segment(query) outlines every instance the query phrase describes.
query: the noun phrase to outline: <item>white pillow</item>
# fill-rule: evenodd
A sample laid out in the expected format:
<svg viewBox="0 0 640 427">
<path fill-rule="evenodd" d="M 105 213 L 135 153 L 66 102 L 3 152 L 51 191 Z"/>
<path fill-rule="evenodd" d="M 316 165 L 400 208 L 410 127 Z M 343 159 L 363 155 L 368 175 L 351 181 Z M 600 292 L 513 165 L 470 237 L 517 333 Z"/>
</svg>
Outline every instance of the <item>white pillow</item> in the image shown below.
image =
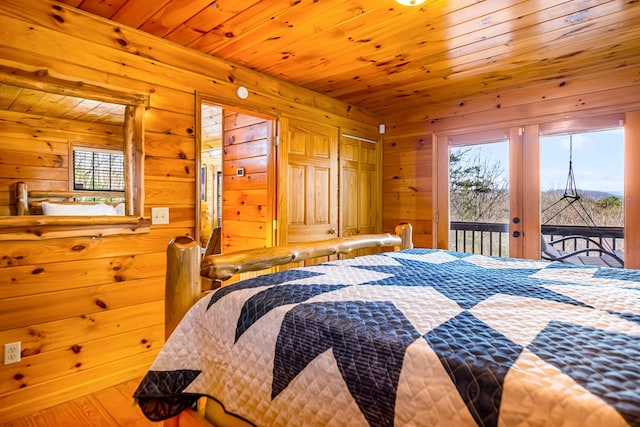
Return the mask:
<svg viewBox="0 0 640 427">
<path fill-rule="evenodd" d="M 125 203 L 120 203 L 116 205 L 115 208 L 116 215 L 123 216 L 125 215 Z"/>
<path fill-rule="evenodd" d="M 115 207 L 103 203 L 91 204 L 66 204 L 58 203 L 42 202 L 43 215 L 64 216 L 89 216 L 112 215 L 117 215 Z"/>
</svg>

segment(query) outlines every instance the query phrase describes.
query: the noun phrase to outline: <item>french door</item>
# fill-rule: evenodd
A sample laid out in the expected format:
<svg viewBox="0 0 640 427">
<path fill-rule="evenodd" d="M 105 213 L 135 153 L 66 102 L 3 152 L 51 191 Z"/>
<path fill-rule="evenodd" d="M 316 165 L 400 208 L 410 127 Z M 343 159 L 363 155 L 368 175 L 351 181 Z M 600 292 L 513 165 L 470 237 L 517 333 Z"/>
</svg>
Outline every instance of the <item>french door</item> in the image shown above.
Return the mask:
<svg viewBox="0 0 640 427">
<path fill-rule="evenodd" d="M 521 127 L 436 137 L 436 247 L 454 249 L 451 245 L 459 238 L 452 235 L 456 230 L 451 229 L 451 216 L 454 209 L 461 226 L 466 223 L 467 227 L 478 229 L 486 228 L 490 235 L 495 228 L 495 234 L 508 233 L 508 238 L 499 240 L 483 237 L 470 243 L 468 238 L 464 238 L 466 244 L 481 245 L 495 255 L 532 258 L 539 258 L 540 248 L 539 235 L 540 219 L 538 126 Z M 459 203 L 470 205 L 470 194 L 478 195 L 487 194 L 482 188 L 491 174 L 492 164 L 487 164 L 482 160 L 467 165 L 469 176 L 465 177 L 455 176 L 457 166 L 451 164 L 457 158 L 451 154 L 464 152 L 464 147 L 479 147 L 491 149 L 491 145 L 497 147 L 494 151 L 506 164 L 501 172 L 491 178 L 491 191 L 495 200 L 479 202 L 471 209 L 476 211 L 474 216 L 460 217 L 460 207 L 451 202 L 452 181 L 458 178 L 462 186 L 475 186 L 468 196 L 463 194 Z M 501 188 L 498 182 L 502 178 L 508 184 Z M 504 204 L 504 208 L 496 208 L 496 204 Z M 489 208 L 496 212 L 490 213 Z"/>
<path fill-rule="evenodd" d="M 509 184 L 508 189 L 509 209 L 508 226 L 502 227 L 509 232 L 508 256 L 521 258 L 540 259 L 541 211 L 545 208 L 541 202 L 541 165 L 548 173 L 550 160 L 548 150 L 543 165 L 541 158 L 540 140 L 559 140 L 562 134 L 567 141 L 571 135 L 579 142 L 587 134 L 607 134 L 593 131 L 619 128 L 626 119 L 624 135 L 624 159 L 610 160 L 611 154 L 615 151 L 612 140 L 598 141 L 600 153 L 603 147 L 607 153 L 591 155 L 587 162 L 582 162 L 580 168 L 590 168 L 590 175 L 602 186 L 606 180 L 602 174 L 596 176 L 595 172 L 603 169 L 624 170 L 624 247 L 630 251 L 625 256 L 625 266 L 630 267 L 637 262 L 635 247 L 640 238 L 632 229 L 636 222 L 632 219 L 638 217 L 638 210 L 631 195 L 637 191 L 638 174 L 626 166 L 633 163 L 633 157 L 637 156 L 637 144 L 632 143 L 637 124 L 635 115 L 615 115 L 594 118 L 576 119 L 498 130 L 477 132 L 459 135 L 436 137 L 436 154 L 436 247 L 454 249 L 449 244 L 452 231 L 449 226 L 453 207 L 450 193 L 451 167 L 449 158 L 452 149 L 500 140 L 508 141 Z M 581 193 L 594 193 L 593 182 L 589 186 L 588 179 L 583 179 L 584 188 L 580 187 Z M 571 178 L 571 145 L 560 150 L 563 161 L 565 150 L 569 160 L 569 173 Z M 569 183 L 568 179 L 557 184 L 559 193 L 568 193 L 564 183 Z M 549 193 L 548 175 L 545 175 L 545 194 Z M 555 142 L 554 150 L 561 148 L 559 142 Z M 619 137 L 616 148 L 622 144 Z"/>
</svg>

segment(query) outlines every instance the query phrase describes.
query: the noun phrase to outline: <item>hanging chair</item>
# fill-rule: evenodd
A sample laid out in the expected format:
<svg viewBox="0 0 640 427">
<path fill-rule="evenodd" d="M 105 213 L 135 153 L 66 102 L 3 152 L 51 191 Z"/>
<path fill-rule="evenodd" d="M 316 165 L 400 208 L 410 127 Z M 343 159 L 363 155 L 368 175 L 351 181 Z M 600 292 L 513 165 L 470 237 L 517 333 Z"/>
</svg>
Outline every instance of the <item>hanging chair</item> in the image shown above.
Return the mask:
<svg viewBox="0 0 640 427">
<path fill-rule="evenodd" d="M 577 235 L 565 236 L 559 239 L 547 242 L 541 233 L 541 253 L 542 259 L 557 261 L 579 265 L 587 265 L 622 268 L 624 267 L 624 254 L 621 250 L 613 251 L 606 242 L 603 244 L 586 236 Z M 580 201 L 581 197 L 578 193 L 573 171 L 572 158 L 572 135 L 570 135 L 569 152 L 569 169 L 564 193 L 558 200 L 542 210 L 542 214 L 564 202 L 564 207 L 560 206 L 542 225 L 546 225 L 566 209 L 571 208 L 588 227 L 597 227 L 589 213 Z M 557 248 L 553 245 L 564 245 L 568 241 L 573 241 L 576 248 L 584 246 L 584 248 L 569 252 Z"/>
<path fill-rule="evenodd" d="M 621 250 L 613 252 L 606 249 L 596 241 L 588 237 L 577 235 L 572 235 L 547 242 L 541 235 L 541 245 L 542 259 L 553 261 L 558 261 L 572 264 L 620 268 L 624 268 L 624 256 Z M 557 248 L 553 245 L 559 245 L 568 240 L 584 240 L 589 247 L 569 252 Z M 588 255 L 595 252 L 598 255 Z"/>
<path fill-rule="evenodd" d="M 578 193 L 573 170 L 572 159 L 572 135 L 570 135 L 569 156 L 569 168 L 565 190 L 560 199 L 550 205 L 546 208 L 542 210 L 542 214 L 552 209 L 560 204 L 565 203 L 564 207 L 560 206 L 543 224 L 546 225 L 566 209 L 573 208 L 582 221 L 590 227 L 595 227 L 596 225 L 586 209 L 580 201 L 581 197 Z"/>
</svg>

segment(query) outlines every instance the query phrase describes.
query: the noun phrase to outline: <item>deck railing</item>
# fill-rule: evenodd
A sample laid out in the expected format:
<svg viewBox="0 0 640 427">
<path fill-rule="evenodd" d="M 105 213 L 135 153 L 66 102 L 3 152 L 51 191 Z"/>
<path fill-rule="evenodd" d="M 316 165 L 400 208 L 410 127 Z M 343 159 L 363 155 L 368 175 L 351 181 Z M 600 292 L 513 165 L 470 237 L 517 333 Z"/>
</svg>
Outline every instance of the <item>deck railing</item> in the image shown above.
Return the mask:
<svg viewBox="0 0 640 427">
<path fill-rule="evenodd" d="M 508 256 L 509 225 L 502 223 L 459 222 L 450 222 L 450 242 L 449 247 L 451 250 L 468 253 L 497 256 Z"/>
<path fill-rule="evenodd" d="M 505 223 L 455 222 L 450 222 L 450 249 L 461 252 L 497 256 L 508 256 L 509 226 Z M 607 249 L 612 251 L 624 249 L 624 227 L 598 227 L 576 226 L 542 225 L 541 232 L 546 241 L 551 241 L 570 236 L 582 236 L 591 238 Z M 589 244 L 585 245 L 585 239 L 567 239 L 556 247 L 568 252 L 594 246 Z"/>
</svg>

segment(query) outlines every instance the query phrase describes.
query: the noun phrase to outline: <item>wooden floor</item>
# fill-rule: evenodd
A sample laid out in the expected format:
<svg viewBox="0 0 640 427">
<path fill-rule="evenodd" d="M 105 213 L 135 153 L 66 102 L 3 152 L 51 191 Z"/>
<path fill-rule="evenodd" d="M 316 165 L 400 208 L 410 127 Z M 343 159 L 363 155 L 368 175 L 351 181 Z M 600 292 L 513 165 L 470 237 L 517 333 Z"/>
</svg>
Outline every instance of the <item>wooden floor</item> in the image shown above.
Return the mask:
<svg viewBox="0 0 640 427">
<path fill-rule="evenodd" d="M 146 419 L 138 407 L 132 405 L 132 395 L 141 380 L 137 379 L 71 401 L 13 421 L 2 425 L 14 427 L 36 426 L 41 427 L 86 426 L 106 427 L 119 426 L 133 427 L 144 426 L 162 426 L 162 423 L 154 423 Z"/>
</svg>

